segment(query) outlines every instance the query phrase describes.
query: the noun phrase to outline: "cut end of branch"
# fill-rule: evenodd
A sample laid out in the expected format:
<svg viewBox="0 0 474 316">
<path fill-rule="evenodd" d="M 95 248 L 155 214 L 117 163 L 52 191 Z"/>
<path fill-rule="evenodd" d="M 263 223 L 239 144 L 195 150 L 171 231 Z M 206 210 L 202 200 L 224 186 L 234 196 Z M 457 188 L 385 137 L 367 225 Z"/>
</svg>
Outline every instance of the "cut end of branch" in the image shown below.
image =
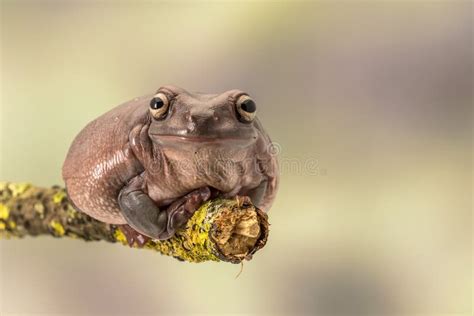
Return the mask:
<svg viewBox="0 0 474 316">
<path fill-rule="evenodd" d="M 251 259 L 252 254 L 265 245 L 268 235 L 268 225 L 267 215 L 259 210 L 249 203 L 241 205 L 238 203 L 230 204 L 223 208 L 216 217 L 213 222 L 213 226 L 210 232 L 210 238 L 215 242 L 216 247 L 220 254 L 227 261 L 237 263 L 245 259 Z"/>
</svg>

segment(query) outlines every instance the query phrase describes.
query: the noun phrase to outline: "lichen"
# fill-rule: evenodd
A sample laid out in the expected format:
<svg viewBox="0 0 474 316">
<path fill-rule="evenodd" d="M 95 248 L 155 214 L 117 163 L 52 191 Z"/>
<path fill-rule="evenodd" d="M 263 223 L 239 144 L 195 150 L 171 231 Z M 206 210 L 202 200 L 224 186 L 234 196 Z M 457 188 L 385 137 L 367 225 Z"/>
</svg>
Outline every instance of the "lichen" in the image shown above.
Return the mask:
<svg viewBox="0 0 474 316">
<path fill-rule="evenodd" d="M 27 183 L 9 183 L 7 187 L 10 190 L 13 197 L 16 197 L 22 194 L 28 189 L 31 187 L 31 184 Z"/>
<path fill-rule="evenodd" d="M 44 216 L 44 205 L 40 202 L 36 203 L 35 203 L 33 207 L 34 207 L 34 209 L 40 216 L 40 218 L 43 218 Z"/>
<path fill-rule="evenodd" d="M 73 219 L 77 218 L 76 217 L 77 211 L 69 205 L 68 204 L 67 213 L 68 218 Z"/>
<path fill-rule="evenodd" d="M 5 205 L 1 203 L 0 204 L 0 219 L 4 220 L 8 219 L 9 215 L 10 211 L 9 213 L 9 208 Z"/>
<path fill-rule="evenodd" d="M 52 220 L 50 223 L 50 226 L 53 230 L 55 234 L 55 235 L 59 236 L 63 236 L 65 234 L 65 230 L 63 226 L 60 222 L 56 220 Z"/>
<path fill-rule="evenodd" d="M 58 204 L 62 202 L 65 197 L 66 199 L 66 193 L 63 191 L 58 191 L 55 195 L 54 193 L 53 199 L 53 203 Z"/>
<path fill-rule="evenodd" d="M 145 244 L 145 247 L 149 249 L 154 249 L 159 251 L 166 255 L 172 256 L 179 259 L 191 262 L 216 261 L 220 261 L 216 254 L 216 250 L 209 238 L 209 233 L 211 226 L 211 222 L 209 219 L 209 208 L 210 202 L 207 202 L 199 208 L 199 210 L 195 212 L 188 222 L 185 228 L 177 232 L 174 237 L 163 241 L 151 240 Z"/>
<path fill-rule="evenodd" d="M 114 237 L 116 241 L 122 243 L 124 245 L 128 244 L 127 243 L 127 239 L 123 232 L 119 229 L 117 227 L 114 232 Z"/>
</svg>

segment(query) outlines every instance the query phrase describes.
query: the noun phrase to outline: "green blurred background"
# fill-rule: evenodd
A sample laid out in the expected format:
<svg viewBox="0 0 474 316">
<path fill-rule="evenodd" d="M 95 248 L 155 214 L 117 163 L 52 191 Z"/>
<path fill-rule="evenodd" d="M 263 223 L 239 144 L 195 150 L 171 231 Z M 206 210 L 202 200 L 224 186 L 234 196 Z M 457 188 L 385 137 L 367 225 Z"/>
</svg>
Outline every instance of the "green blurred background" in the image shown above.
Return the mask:
<svg viewBox="0 0 474 316">
<path fill-rule="evenodd" d="M 27 181 L 46 186 L 61 183 L 60 169 L 70 142 L 86 123 L 123 101 L 154 91 L 162 84 L 172 83 L 194 91 L 221 92 L 235 87 L 249 92 L 258 102 L 260 119 L 280 149 L 281 175 L 280 193 L 270 213 L 271 233 L 268 245 L 244 266 L 243 273 L 235 280 L 241 266 L 221 263 L 187 264 L 152 253 L 108 244 L 46 238 L 0 241 L 0 315 L 70 315 L 209 314 L 324 315 L 328 314 L 365 315 L 401 314 L 458 315 L 471 314 L 472 132 L 472 3 L 468 1 L 205 2 L 113 1 L 1 1 L 1 180 Z"/>
</svg>

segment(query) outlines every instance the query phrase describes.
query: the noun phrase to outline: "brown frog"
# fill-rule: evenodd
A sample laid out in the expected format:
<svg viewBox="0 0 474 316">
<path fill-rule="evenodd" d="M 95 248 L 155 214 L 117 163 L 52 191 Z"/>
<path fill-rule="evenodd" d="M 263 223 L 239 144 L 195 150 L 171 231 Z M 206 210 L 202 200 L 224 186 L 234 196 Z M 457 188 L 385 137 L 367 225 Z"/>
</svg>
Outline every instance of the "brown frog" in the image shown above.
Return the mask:
<svg viewBox="0 0 474 316">
<path fill-rule="evenodd" d="M 256 116 L 256 104 L 248 94 L 239 90 L 232 90 L 219 94 L 190 93 L 176 86 L 163 86 L 154 94 L 137 98 L 118 106 L 90 123 L 77 135 L 70 148 L 63 166 L 63 175 L 69 198 L 77 209 L 100 221 L 122 226 L 130 244 L 136 242 L 142 246 L 149 238 L 166 239 L 172 237 L 176 230 L 182 227 L 202 203 L 214 196 L 230 197 L 239 196 L 249 197 L 254 204 L 265 211 L 269 210 L 276 195 L 278 183 L 278 171 L 277 160 L 271 149 L 271 141 Z"/>
</svg>

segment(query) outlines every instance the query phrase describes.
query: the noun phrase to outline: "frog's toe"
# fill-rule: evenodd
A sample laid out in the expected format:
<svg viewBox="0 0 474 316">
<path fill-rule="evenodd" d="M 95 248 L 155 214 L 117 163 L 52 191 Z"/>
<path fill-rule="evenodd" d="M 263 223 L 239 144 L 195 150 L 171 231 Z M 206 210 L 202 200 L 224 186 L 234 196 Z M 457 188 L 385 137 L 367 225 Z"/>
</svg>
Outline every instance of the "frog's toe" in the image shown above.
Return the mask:
<svg viewBox="0 0 474 316">
<path fill-rule="evenodd" d="M 131 248 L 135 244 L 140 248 L 142 248 L 150 239 L 151 238 L 147 236 L 142 234 L 134 229 L 130 226 L 126 224 L 124 225 L 120 225 L 119 228 L 122 231 L 126 238 L 128 244 Z"/>
<path fill-rule="evenodd" d="M 172 237 L 178 229 L 183 228 L 187 222 L 192 216 L 197 209 L 205 202 L 210 199 L 211 195 L 211 191 L 209 187 L 204 187 L 191 192 L 175 201 L 170 205 L 168 207 L 166 212 L 168 216 L 167 230 L 160 234 L 160 239 L 167 239 Z"/>
<path fill-rule="evenodd" d="M 185 211 L 191 214 L 191 215 L 205 202 L 210 199 L 211 195 L 211 191 L 209 187 L 205 187 L 198 189 L 186 195 L 183 199 L 185 200 L 184 207 Z"/>
</svg>

